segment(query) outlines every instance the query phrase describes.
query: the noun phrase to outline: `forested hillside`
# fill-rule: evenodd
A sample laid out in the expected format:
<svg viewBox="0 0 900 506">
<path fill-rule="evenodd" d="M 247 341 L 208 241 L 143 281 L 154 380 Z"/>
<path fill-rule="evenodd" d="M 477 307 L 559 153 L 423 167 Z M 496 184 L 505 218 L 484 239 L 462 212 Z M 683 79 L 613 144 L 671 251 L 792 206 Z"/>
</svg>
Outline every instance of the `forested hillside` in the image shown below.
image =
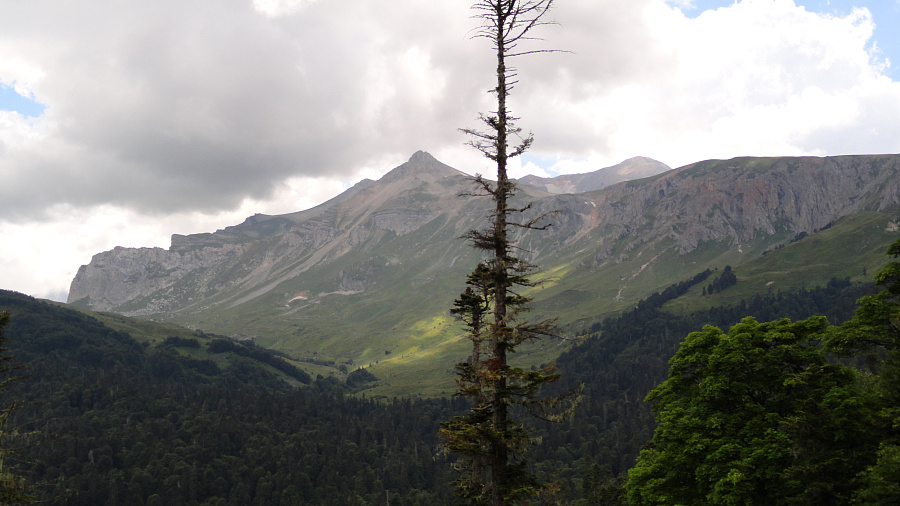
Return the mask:
<svg viewBox="0 0 900 506">
<path fill-rule="evenodd" d="M 37 497 L 52 504 L 94 505 L 189 504 L 369 504 L 378 503 L 431 505 L 449 503 L 449 465 L 437 454 L 435 421 L 450 416 L 454 406 L 450 400 L 398 400 L 385 404 L 345 396 L 339 383 L 322 379 L 302 388 L 292 388 L 268 364 L 231 352 L 231 365 L 221 368 L 213 361 L 188 358 L 171 349 L 172 344 L 195 346 L 198 341 L 169 340 L 168 344 L 149 346 L 82 313 L 6 291 L 0 292 L 0 309 L 11 312 L 6 332 L 16 361 L 26 364 L 29 377 L 10 388 L 3 401 L 15 399 L 22 403 L 10 424 L 21 431 L 38 431 L 17 455 L 18 469 L 34 484 Z"/>
<path fill-rule="evenodd" d="M 853 285 L 843 280 L 834 280 L 826 286 L 794 293 L 781 293 L 756 297 L 735 307 L 716 307 L 683 315 L 676 315 L 663 310 L 663 304 L 679 295 L 679 288 L 686 290 L 691 283 L 687 282 L 672 287 L 640 303 L 636 308 L 617 317 L 611 317 L 594 326 L 591 336 L 561 355 L 557 362 L 563 378 L 558 388 L 571 388 L 579 383 L 585 384 L 584 397 L 579 412 L 573 417 L 571 434 L 580 439 L 568 444 L 588 457 L 596 475 L 611 481 L 632 467 L 639 450 L 650 440 L 656 425 L 648 403 L 644 402 L 645 396 L 669 375 L 669 359 L 673 356 L 688 333 L 699 330 L 706 324 L 726 328 L 737 323 L 745 316 L 754 315 L 762 322 L 783 317 L 799 319 L 814 315 L 827 315 L 830 322 L 840 323 L 852 317 L 857 298 L 872 291 L 872 285 Z M 588 487 L 595 495 L 604 482 L 588 482 Z M 692 280 L 695 284 L 703 282 L 703 275 Z"/>
<path fill-rule="evenodd" d="M 289 386 L 282 372 L 262 362 L 226 350 L 228 363 L 190 357 L 192 347 L 225 348 L 238 345 L 207 338 L 171 338 L 152 345 L 115 330 L 86 314 L 9 292 L 0 292 L 0 309 L 12 313 L 5 334 L 12 339 L 12 351 L 17 361 L 27 364 L 29 377 L 6 393 L 4 401 L 15 398 L 23 402 L 12 423 L 22 431 L 40 432 L 18 455 L 18 468 L 36 488 L 37 495 L 53 504 L 381 504 L 452 504 L 449 482 L 452 476 L 448 458 L 440 452 L 437 426 L 463 409 L 463 402 L 446 399 L 397 399 L 379 402 L 347 395 L 347 385 L 321 377 L 305 386 Z M 535 423 L 542 442 L 528 456 L 539 474 L 558 483 L 559 491 L 545 502 L 593 504 L 600 498 L 619 498 L 623 473 L 633 466 L 638 451 L 651 437 L 656 424 L 643 397 L 667 376 L 667 362 L 686 335 L 708 323 L 726 327 L 749 314 L 762 320 L 785 316 L 797 319 L 824 313 L 835 324 L 852 316 L 855 299 L 872 288 L 834 279 L 827 287 L 757 297 L 740 305 L 674 316 L 662 307 L 692 286 L 709 284 L 709 276 L 702 273 L 641 302 L 634 310 L 596 325 L 592 334 L 557 360 L 565 388 L 584 382 L 584 401 L 571 421 L 560 424 Z"/>
</svg>

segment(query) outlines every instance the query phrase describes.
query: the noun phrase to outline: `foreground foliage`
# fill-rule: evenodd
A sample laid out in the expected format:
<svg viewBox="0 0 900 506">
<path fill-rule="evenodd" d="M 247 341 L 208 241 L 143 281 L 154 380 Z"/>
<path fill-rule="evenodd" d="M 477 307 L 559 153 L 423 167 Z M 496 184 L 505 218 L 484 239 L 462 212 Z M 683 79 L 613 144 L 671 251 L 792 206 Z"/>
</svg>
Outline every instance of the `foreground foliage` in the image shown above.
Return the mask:
<svg viewBox="0 0 900 506">
<path fill-rule="evenodd" d="M 857 385 L 857 374 L 849 367 L 828 362 L 819 344 L 828 326 L 825 317 L 813 317 L 797 322 L 782 320 L 762 324 L 749 317 L 725 333 L 715 326 L 690 334 L 672 360 L 669 378 L 647 396 L 657 414 L 658 426 L 649 449 L 642 451 L 636 467 L 629 473 L 629 501 L 638 504 L 736 504 L 750 501 L 757 504 L 837 504 L 847 502 L 854 487 L 854 473 L 872 452 L 873 440 L 864 437 L 870 423 L 868 403 Z"/>
<path fill-rule="evenodd" d="M 886 504 L 900 502 L 898 448 L 900 412 L 900 263 L 892 260 L 875 278 L 883 290 L 877 294 L 861 298 L 854 317 L 840 327 L 829 327 L 825 317 L 812 317 L 796 322 L 785 319 L 762 324 L 748 317 L 725 333 L 712 325 L 688 336 L 670 362 L 669 377 L 645 398 L 652 403 L 659 424 L 647 449 L 642 450 L 636 465 L 629 473 L 627 488 L 630 504 Z M 868 359 L 869 371 L 861 371 L 828 358 L 827 351 Z M 895 259 L 900 253 L 900 239 L 887 250 Z"/>
<path fill-rule="evenodd" d="M 875 368 L 881 357 L 880 369 L 869 386 L 875 398 L 873 431 L 879 435 L 880 444 L 875 463 L 867 468 L 862 475 L 863 485 L 858 491 L 854 499 L 865 504 L 887 504 L 900 502 L 900 260 L 900 239 L 889 247 L 887 252 L 893 259 L 876 276 L 876 282 L 882 289 L 879 293 L 862 298 L 854 317 L 832 336 L 828 343 L 829 349 L 843 355 L 862 357 Z"/>
</svg>

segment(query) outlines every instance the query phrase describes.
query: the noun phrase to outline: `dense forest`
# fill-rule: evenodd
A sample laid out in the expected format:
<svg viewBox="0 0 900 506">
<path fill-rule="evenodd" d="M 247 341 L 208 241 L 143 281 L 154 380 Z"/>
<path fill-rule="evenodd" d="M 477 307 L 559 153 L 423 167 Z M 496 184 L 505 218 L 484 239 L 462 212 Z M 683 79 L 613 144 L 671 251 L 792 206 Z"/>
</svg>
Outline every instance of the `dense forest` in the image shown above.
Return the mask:
<svg viewBox="0 0 900 506">
<path fill-rule="evenodd" d="M 27 378 L 11 384 L 2 402 L 20 402 L 9 424 L 21 433 L 37 433 L 18 442 L 15 467 L 32 485 L 33 495 L 52 504 L 381 504 L 452 504 L 450 457 L 442 453 L 436 427 L 466 407 L 459 399 L 394 399 L 385 403 L 347 394 L 353 388 L 329 378 L 305 378 L 259 347 L 249 351 L 239 343 L 171 338 L 157 345 L 144 344 L 84 313 L 10 292 L 0 292 L 0 307 L 11 314 L 5 331 L 14 360 L 26 365 Z M 583 400 L 572 420 L 558 424 L 534 422 L 533 429 L 543 442 L 528 454 L 536 472 L 557 485 L 555 495 L 542 498 L 544 504 L 598 504 L 624 501 L 622 485 L 641 448 L 650 441 L 657 423 L 644 397 L 667 377 L 670 360 L 687 334 L 709 324 L 726 328 L 750 314 L 762 320 L 826 315 L 833 324 L 852 318 L 856 300 L 874 289 L 834 279 L 826 287 L 756 297 L 733 307 L 719 307 L 677 316 L 662 309 L 665 303 L 708 279 L 707 272 L 649 297 L 628 313 L 596 323 L 590 334 L 556 361 L 563 378 L 557 389 L 584 384 Z M 227 367 L 181 355 L 176 349 L 202 346 L 233 356 Z M 278 371 L 302 380 L 300 387 L 290 387 Z M 360 373 L 351 376 L 354 385 L 366 378 Z"/>
<path fill-rule="evenodd" d="M 5 332 L 16 361 L 26 364 L 28 377 L 11 385 L 3 400 L 17 399 L 20 404 L 9 424 L 23 432 L 36 432 L 15 455 L 18 469 L 33 485 L 33 494 L 51 504 L 95 505 L 260 504 L 442 504 L 450 503 L 448 464 L 438 453 L 436 423 L 461 408 L 458 401 L 397 399 L 386 404 L 344 395 L 344 386 L 324 377 L 300 388 L 291 388 L 265 364 L 276 359 L 273 355 L 261 362 L 245 355 L 264 356 L 262 348 L 248 352 L 241 344 L 210 341 L 217 353 L 234 353 L 234 346 L 241 350 L 225 370 L 210 361 L 185 358 L 171 348 L 176 345 L 195 347 L 200 343 L 170 339 L 158 347 L 147 346 L 85 314 L 10 292 L 0 292 L 0 308 L 11 313 Z"/>
</svg>

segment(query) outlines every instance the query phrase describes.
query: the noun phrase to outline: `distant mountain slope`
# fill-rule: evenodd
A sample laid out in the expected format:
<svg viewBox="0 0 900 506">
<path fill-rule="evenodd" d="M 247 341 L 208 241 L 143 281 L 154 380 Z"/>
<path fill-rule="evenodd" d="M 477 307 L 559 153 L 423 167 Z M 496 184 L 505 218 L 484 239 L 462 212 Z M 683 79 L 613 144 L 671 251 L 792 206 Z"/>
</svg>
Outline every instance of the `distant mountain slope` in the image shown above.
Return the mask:
<svg viewBox="0 0 900 506">
<path fill-rule="evenodd" d="M 119 248 L 96 255 L 74 278 L 68 301 L 79 306 L 171 321 L 213 332 L 251 339 L 300 357 L 316 357 L 371 366 L 377 377 L 391 378 L 392 387 L 439 394 L 451 387 L 452 366 L 464 352 L 459 329 L 447 311 L 479 257 L 459 237 L 468 230 L 484 226 L 488 202 L 483 198 L 457 196 L 473 189 L 468 177 L 421 152 L 377 181 L 361 183 L 344 194 L 312 210 L 281 216 L 258 216 L 215 233 L 173 237 L 172 248 Z M 582 324 L 631 306 L 654 291 L 707 269 L 732 265 L 737 275 L 754 281 L 740 285 L 762 292 L 823 284 L 834 276 L 860 277 L 866 267 L 873 273 L 897 227 L 900 204 L 900 156 L 894 155 L 741 159 L 707 161 L 586 193 L 553 195 L 521 184 L 517 203 L 533 202 L 531 213 L 551 213 L 549 230 L 522 232 L 517 240 L 529 259 L 543 268 L 543 284 L 531 290 L 536 314 L 555 316 L 572 333 Z M 552 343 L 534 351 L 533 362 L 551 360 L 561 350 Z"/>
<path fill-rule="evenodd" d="M 619 164 L 587 173 L 562 175 L 551 178 L 545 178 L 529 175 L 517 180 L 517 184 L 531 186 L 549 193 L 581 193 L 598 190 L 620 182 L 654 176 L 672 169 L 668 166 L 655 160 L 644 157 L 633 157 Z"/>
</svg>

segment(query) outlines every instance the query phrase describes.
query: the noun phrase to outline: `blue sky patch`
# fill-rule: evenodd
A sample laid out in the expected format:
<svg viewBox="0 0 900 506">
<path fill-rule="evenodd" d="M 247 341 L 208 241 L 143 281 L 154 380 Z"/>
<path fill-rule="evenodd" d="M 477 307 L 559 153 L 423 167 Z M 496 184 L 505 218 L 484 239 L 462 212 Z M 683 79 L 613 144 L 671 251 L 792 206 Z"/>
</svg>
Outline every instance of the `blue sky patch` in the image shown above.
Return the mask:
<svg viewBox="0 0 900 506">
<path fill-rule="evenodd" d="M 850 14 L 854 7 L 866 7 L 870 12 L 875 25 L 875 29 L 870 44 L 870 48 L 873 41 L 879 52 L 875 55 L 878 60 L 891 59 L 891 67 L 885 70 L 885 74 L 892 78 L 900 77 L 900 30 L 896 29 L 900 19 L 900 0 L 885 0 L 873 1 L 851 0 L 794 0 L 795 5 L 804 7 L 809 12 L 839 16 L 845 16 Z M 732 6 L 736 0 L 696 0 L 691 7 L 681 7 L 682 12 L 688 17 L 695 18 L 707 10 L 714 10 L 719 8 Z"/>
<path fill-rule="evenodd" d="M 38 117 L 44 112 L 45 106 L 29 98 L 18 94 L 13 87 L 0 84 L 0 110 L 5 110 L 18 112 L 25 117 Z"/>
<path fill-rule="evenodd" d="M 524 153 L 522 156 L 522 164 L 525 165 L 530 162 L 544 170 L 553 177 L 559 175 L 557 172 L 549 169 L 558 161 L 554 158 L 545 158 L 534 155 L 530 153 Z"/>
</svg>

